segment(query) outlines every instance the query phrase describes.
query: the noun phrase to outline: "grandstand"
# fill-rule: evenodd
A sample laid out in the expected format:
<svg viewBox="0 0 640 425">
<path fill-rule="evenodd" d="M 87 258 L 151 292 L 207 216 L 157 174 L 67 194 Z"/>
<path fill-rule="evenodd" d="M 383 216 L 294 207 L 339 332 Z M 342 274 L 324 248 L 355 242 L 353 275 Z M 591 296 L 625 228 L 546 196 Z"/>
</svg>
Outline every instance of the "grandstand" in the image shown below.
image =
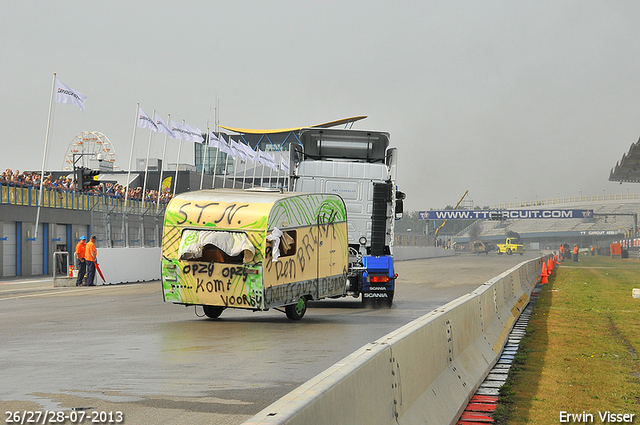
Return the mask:
<svg viewBox="0 0 640 425">
<path fill-rule="evenodd" d="M 453 241 L 460 245 L 470 242 L 469 231 L 478 225 L 481 229 L 478 233 L 481 240 L 494 242 L 503 241 L 510 232 L 518 233 L 527 248 L 538 247 L 542 249 L 556 249 L 562 243 L 577 244 L 582 248 L 593 246 L 609 246 L 611 242 L 617 241 L 630 242 L 630 246 L 639 246 L 638 240 L 634 238 L 634 227 L 637 227 L 637 216 L 640 212 L 640 194 L 620 195 L 556 199 L 549 202 L 542 201 L 533 203 L 528 203 L 497 205 L 498 209 L 544 209 L 551 205 L 556 209 L 579 210 L 592 209 L 595 217 L 583 219 L 576 218 L 564 219 L 519 219 L 499 221 L 487 220 L 478 220 L 453 237 Z"/>
</svg>

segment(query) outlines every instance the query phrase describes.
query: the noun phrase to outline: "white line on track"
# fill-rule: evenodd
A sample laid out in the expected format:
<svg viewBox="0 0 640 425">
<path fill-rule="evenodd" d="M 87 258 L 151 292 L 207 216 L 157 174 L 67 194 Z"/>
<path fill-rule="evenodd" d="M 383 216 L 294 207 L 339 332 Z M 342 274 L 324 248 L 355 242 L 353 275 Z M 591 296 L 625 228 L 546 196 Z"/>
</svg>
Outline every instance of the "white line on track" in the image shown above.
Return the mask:
<svg viewBox="0 0 640 425">
<path fill-rule="evenodd" d="M 35 294 L 18 295 L 11 297 L 0 297 L 0 301 L 20 299 L 21 298 L 43 296 L 50 296 L 67 294 L 76 292 L 93 291 L 99 290 L 102 288 L 106 288 L 113 287 L 111 288 L 121 287 L 125 287 L 129 285 L 100 285 L 93 288 L 81 288 L 70 290 L 60 290 L 49 292 L 43 292 Z"/>
<path fill-rule="evenodd" d="M 20 280 L 16 281 L 0 282 L 0 285 L 12 285 L 28 283 L 36 283 L 51 282 L 51 279 L 41 279 L 37 280 Z"/>
</svg>

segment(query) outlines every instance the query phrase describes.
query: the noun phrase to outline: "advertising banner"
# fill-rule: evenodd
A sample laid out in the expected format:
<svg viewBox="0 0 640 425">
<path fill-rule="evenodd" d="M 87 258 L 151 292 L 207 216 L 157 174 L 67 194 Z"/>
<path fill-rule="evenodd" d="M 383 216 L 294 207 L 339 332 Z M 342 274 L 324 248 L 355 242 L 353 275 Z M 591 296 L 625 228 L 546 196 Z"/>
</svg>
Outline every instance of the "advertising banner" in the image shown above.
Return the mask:
<svg viewBox="0 0 640 425">
<path fill-rule="evenodd" d="M 492 220 L 521 219 L 544 219 L 593 218 L 593 210 L 577 210 L 555 209 L 546 209 L 542 210 L 443 210 L 419 211 L 419 219 L 432 220 L 475 220 L 479 219 Z"/>
</svg>

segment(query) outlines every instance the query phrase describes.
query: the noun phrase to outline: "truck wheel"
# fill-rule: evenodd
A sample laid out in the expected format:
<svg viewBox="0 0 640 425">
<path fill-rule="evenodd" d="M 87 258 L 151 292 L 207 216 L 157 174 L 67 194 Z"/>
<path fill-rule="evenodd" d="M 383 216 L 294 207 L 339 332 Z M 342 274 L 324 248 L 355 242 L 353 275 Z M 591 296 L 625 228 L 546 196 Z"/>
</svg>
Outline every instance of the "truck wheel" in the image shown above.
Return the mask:
<svg viewBox="0 0 640 425">
<path fill-rule="evenodd" d="M 300 320 L 305 315 L 307 307 L 307 301 L 305 297 L 301 297 L 296 304 L 293 304 L 285 306 L 285 310 L 287 317 L 291 320 Z"/>
<path fill-rule="evenodd" d="M 226 307 L 204 305 L 203 308 L 204 314 L 209 318 L 210 318 L 214 319 L 219 317 L 222 313 L 225 308 Z"/>
<path fill-rule="evenodd" d="M 511 249 L 507 249 L 507 255 L 512 255 L 512 253 Z"/>
</svg>

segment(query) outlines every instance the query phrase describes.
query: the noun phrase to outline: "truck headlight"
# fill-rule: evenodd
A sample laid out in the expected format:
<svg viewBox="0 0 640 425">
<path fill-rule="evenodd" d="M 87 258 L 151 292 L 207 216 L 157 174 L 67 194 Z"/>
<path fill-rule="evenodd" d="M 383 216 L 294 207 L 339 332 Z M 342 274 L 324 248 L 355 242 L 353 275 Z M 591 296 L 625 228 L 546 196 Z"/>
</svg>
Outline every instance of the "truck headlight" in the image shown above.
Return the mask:
<svg viewBox="0 0 640 425">
<path fill-rule="evenodd" d="M 360 245 L 365 246 L 367 242 L 367 238 L 363 236 L 362 235 L 359 239 L 359 241 Z"/>
</svg>

